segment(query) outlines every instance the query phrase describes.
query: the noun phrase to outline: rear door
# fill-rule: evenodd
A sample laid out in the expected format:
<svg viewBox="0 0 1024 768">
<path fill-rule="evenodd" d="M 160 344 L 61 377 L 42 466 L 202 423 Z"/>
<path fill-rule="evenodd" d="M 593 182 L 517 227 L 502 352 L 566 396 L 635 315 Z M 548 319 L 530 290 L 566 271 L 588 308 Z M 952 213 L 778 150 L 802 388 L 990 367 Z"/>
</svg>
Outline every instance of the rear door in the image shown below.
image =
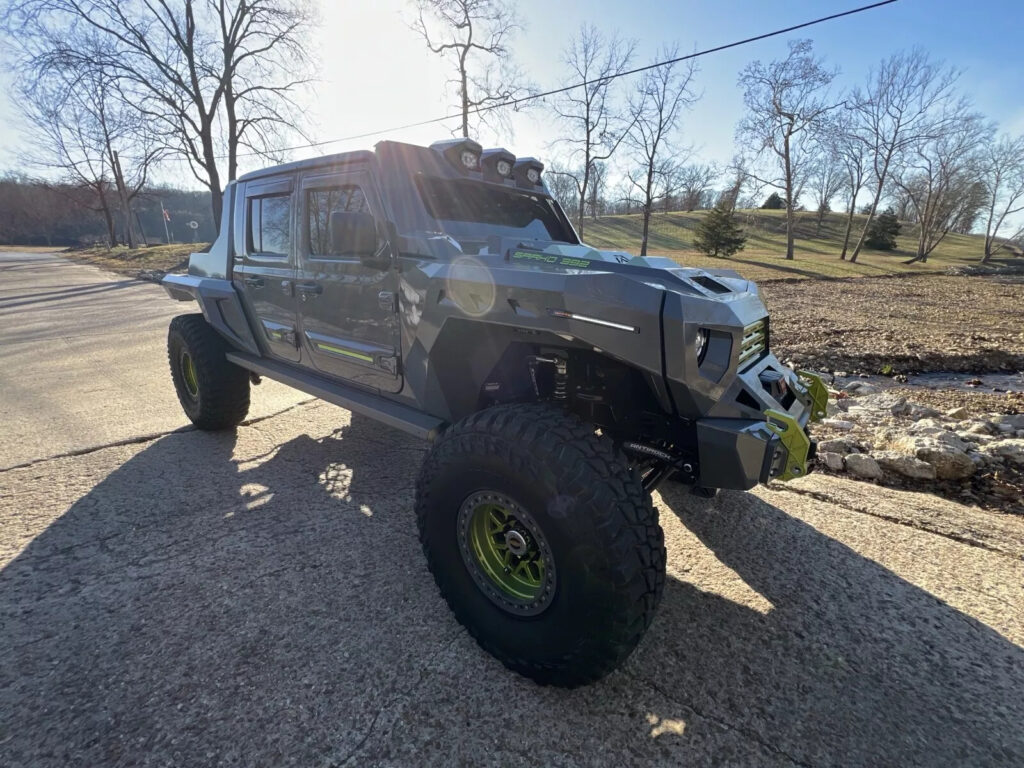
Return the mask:
<svg viewBox="0 0 1024 768">
<path fill-rule="evenodd" d="M 288 176 L 246 182 L 236 217 L 241 220 L 242 232 L 236 231 L 236 241 L 243 247 L 237 248 L 233 270 L 233 282 L 244 298 L 247 309 L 258 325 L 257 338 L 265 355 L 289 361 L 298 361 L 300 356 L 297 333 L 297 313 L 294 287 L 296 278 L 295 211 L 294 177 Z"/>
<path fill-rule="evenodd" d="M 309 173 L 301 179 L 298 273 L 296 291 L 304 358 L 317 371 L 367 387 L 396 393 L 402 386 L 399 356 L 399 329 L 396 292 L 397 274 L 390 259 L 391 266 L 369 265 L 359 256 L 347 251 L 343 243 L 335 247 L 330 229 L 331 213 L 335 211 L 368 212 L 380 223 L 385 221 L 385 212 L 369 172 L 358 171 Z M 379 255 L 387 256 L 388 243 L 378 235 Z"/>
</svg>

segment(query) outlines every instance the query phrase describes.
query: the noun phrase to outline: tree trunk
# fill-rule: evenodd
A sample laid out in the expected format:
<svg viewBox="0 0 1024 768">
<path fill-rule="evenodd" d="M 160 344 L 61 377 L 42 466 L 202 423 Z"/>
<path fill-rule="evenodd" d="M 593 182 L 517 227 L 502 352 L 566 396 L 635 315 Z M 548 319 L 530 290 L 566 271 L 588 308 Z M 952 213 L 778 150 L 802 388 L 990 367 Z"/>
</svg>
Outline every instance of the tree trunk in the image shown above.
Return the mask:
<svg viewBox="0 0 1024 768">
<path fill-rule="evenodd" d="M 102 182 L 97 187 L 97 192 L 100 202 L 101 210 L 107 229 L 108 247 L 113 249 L 116 245 L 116 232 L 114 220 L 105 194 L 102 188 Z"/>
<path fill-rule="evenodd" d="M 843 244 L 840 259 L 845 261 L 847 254 L 849 241 L 851 236 L 856 207 L 856 198 L 854 197 L 851 201 L 847 214 L 846 221 Z"/>
<path fill-rule="evenodd" d="M 647 250 L 649 233 L 649 226 L 652 210 L 652 194 L 654 171 L 653 164 L 649 163 L 645 189 L 645 203 L 643 209 L 642 238 L 641 246 L 639 255 L 644 258 L 647 254 Z"/>
<path fill-rule="evenodd" d="M 212 126 L 208 119 L 202 123 L 201 140 L 203 152 L 203 166 L 209 179 L 208 184 L 211 195 L 211 204 L 215 231 L 220 232 L 223 192 L 220 180 L 212 133 Z M 236 142 L 237 137 L 233 137 Z"/>
<path fill-rule="evenodd" d="M 882 190 L 882 185 L 880 184 L 873 199 L 872 204 L 855 248 L 849 260 L 852 263 L 856 262 L 857 258 L 863 247 L 870 226 L 876 213 L 880 201 Z"/>
<path fill-rule="evenodd" d="M 121 209 L 125 238 L 129 250 L 134 250 L 137 246 L 135 235 L 135 230 L 130 203 L 117 150 L 112 152 L 112 163 L 116 187 Z"/>
<path fill-rule="evenodd" d="M 584 231 L 585 205 L 590 175 L 590 162 L 588 154 L 585 158 L 583 177 L 580 187 L 577 222 L 577 234 L 582 242 Z"/>
<path fill-rule="evenodd" d="M 923 263 L 927 261 L 929 250 L 927 245 L 926 230 L 930 216 L 926 213 L 921 219 L 919 226 L 921 227 L 917 247 L 917 251 L 914 257 L 904 262 L 904 264 L 911 264 L 919 262 Z"/>
<path fill-rule="evenodd" d="M 793 206 L 792 171 L 790 153 L 790 136 L 787 134 L 784 141 L 784 155 L 786 198 L 786 231 L 787 237 L 786 260 L 794 260 L 794 242 L 793 219 L 794 215 Z"/>
<path fill-rule="evenodd" d="M 236 179 L 237 171 L 237 147 L 238 143 L 237 126 L 237 119 L 234 94 L 229 84 L 225 91 L 224 99 L 227 125 L 228 149 L 228 181 L 232 181 Z"/>
<path fill-rule="evenodd" d="M 990 203 L 986 224 L 986 232 L 983 256 L 981 260 L 982 265 L 986 263 L 992 258 L 994 251 L 993 247 L 995 236 L 1002 221 L 1001 219 L 993 231 L 993 222 L 995 218 L 995 207 L 996 205 L 994 192 Z"/>
<path fill-rule="evenodd" d="M 892 151 L 890 150 L 884 162 L 881 174 L 879 176 L 875 195 L 865 223 L 853 253 L 849 259 L 851 263 L 856 262 L 857 259 L 866 239 L 868 229 L 872 222 L 880 202 L 884 187 L 884 183 L 887 177 L 888 166 L 891 161 L 892 155 Z"/>
</svg>

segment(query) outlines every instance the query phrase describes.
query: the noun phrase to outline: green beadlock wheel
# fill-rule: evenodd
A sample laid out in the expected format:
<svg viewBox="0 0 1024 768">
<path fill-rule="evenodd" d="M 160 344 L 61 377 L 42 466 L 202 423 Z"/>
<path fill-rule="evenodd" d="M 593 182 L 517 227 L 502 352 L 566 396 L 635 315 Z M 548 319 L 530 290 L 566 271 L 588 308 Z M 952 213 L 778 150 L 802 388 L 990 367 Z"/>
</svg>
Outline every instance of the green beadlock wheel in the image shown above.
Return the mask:
<svg viewBox="0 0 1024 768">
<path fill-rule="evenodd" d="M 458 518 L 458 532 L 463 561 L 479 588 L 498 606 L 517 615 L 536 615 L 547 608 L 555 594 L 556 574 L 550 547 L 538 523 L 522 506 L 503 494 L 486 491 L 471 494 L 461 506 Z"/>
<path fill-rule="evenodd" d="M 512 404 L 483 409 L 450 426 L 431 446 L 417 479 L 417 521 L 427 564 L 454 615 L 482 647 L 508 667 L 540 683 L 571 687 L 595 681 L 619 666 L 632 651 L 651 622 L 665 582 L 665 550 L 657 513 L 639 478 L 613 442 L 576 417 L 548 404 Z"/>
<path fill-rule="evenodd" d="M 187 394 L 193 399 L 197 399 L 199 394 L 199 385 L 194 363 L 188 352 L 183 350 L 181 356 L 180 364 L 183 382 Z"/>
<path fill-rule="evenodd" d="M 168 359 L 176 392 L 183 409 L 190 420 L 200 429 L 211 430 L 231 428 L 241 423 L 246 416 L 250 402 L 250 389 L 249 372 L 226 360 L 228 346 L 222 337 L 209 325 L 202 314 L 186 314 L 173 318 L 168 329 Z"/>
</svg>

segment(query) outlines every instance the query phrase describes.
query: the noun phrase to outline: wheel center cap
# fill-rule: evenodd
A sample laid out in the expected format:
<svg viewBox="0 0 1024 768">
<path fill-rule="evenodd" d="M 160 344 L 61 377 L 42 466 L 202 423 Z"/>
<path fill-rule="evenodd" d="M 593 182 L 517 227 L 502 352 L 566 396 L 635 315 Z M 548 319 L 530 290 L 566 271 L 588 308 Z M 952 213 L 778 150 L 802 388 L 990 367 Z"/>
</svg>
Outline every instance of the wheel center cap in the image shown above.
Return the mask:
<svg viewBox="0 0 1024 768">
<path fill-rule="evenodd" d="M 525 537 L 518 531 L 513 529 L 505 533 L 505 543 L 510 552 L 517 557 L 521 557 L 527 552 L 528 546 Z"/>
</svg>

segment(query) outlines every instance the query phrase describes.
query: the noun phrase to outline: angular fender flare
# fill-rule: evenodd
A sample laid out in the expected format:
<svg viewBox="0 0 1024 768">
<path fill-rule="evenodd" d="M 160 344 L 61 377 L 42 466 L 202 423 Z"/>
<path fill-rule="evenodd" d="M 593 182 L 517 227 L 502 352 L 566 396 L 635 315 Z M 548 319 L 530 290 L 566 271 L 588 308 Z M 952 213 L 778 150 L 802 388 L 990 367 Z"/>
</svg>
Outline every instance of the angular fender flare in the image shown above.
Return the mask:
<svg viewBox="0 0 1024 768">
<path fill-rule="evenodd" d="M 216 278 L 205 278 L 192 275 L 174 275 L 165 275 L 161 283 L 170 297 L 182 301 L 194 300 L 198 302 L 206 321 L 233 346 L 240 350 L 256 355 L 260 355 L 260 350 L 253 335 L 238 293 L 230 281 Z"/>
</svg>

